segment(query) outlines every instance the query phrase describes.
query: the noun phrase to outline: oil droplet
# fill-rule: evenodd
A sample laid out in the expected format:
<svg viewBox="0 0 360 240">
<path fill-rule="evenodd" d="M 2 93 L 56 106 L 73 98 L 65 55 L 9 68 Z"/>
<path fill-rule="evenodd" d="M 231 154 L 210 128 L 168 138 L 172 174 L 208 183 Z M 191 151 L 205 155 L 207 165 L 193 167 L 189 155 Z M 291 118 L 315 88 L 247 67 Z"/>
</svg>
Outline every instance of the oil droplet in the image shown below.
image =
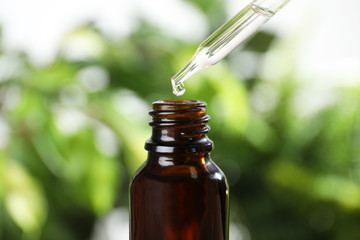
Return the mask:
<svg viewBox="0 0 360 240">
<path fill-rule="evenodd" d="M 182 96 L 185 92 L 185 87 L 183 83 L 181 82 L 177 83 L 176 84 L 174 80 L 172 80 L 173 93 L 177 96 Z"/>
</svg>

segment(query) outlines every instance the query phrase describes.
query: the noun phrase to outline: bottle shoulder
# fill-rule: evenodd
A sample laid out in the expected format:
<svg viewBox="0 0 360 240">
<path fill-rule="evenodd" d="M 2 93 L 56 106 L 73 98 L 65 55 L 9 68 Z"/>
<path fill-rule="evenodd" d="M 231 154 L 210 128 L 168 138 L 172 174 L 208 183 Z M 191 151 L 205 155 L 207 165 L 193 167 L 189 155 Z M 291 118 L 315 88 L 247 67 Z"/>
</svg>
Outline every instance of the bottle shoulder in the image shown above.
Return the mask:
<svg viewBox="0 0 360 240">
<path fill-rule="evenodd" d="M 214 181 L 222 181 L 227 184 L 226 178 L 224 174 L 221 170 L 211 159 L 208 159 L 204 162 L 195 162 L 178 164 L 170 163 L 166 165 L 155 164 L 147 161 L 140 167 L 134 176 L 132 183 L 138 181 L 148 179 L 158 181 L 168 182 L 205 180 Z"/>
</svg>

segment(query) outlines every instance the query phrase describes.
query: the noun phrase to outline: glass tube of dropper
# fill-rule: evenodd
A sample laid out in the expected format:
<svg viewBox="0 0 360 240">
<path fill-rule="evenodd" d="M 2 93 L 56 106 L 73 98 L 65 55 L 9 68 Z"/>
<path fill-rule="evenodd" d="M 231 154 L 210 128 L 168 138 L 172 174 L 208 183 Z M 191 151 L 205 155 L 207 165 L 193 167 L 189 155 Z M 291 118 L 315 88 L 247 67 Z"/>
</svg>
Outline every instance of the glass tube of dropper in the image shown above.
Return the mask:
<svg viewBox="0 0 360 240">
<path fill-rule="evenodd" d="M 230 53 L 236 47 L 249 37 L 265 23 L 284 6 L 291 0 L 255 0 L 243 9 L 231 19 L 223 25 L 199 45 L 198 49 L 192 58 L 177 74 L 173 76 L 171 80 L 174 94 L 180 96 L 184 94 L 185 90 L 184 82 L 193 75 L 202 70 L 217 63 Z"/>
</svg>

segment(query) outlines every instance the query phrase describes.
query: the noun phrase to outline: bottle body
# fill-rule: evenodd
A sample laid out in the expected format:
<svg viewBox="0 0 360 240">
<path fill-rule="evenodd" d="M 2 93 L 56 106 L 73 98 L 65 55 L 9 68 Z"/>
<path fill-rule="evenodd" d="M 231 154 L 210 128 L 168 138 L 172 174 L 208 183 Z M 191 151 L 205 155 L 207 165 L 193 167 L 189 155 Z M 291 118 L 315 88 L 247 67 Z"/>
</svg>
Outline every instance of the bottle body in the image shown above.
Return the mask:
<svg viewBox="0 0 360 240">
<path fill-rule="evenodd" d="M 153 121 L 149 123 L 153 128 L 152 137 L 146 142 L 145 147 L 148 152 L 148 159 L 136 173 L 131 184 L 130 191 L 130 240 L 228 240 L 228 188 L 225 176 L 210 158 L 209 153 L 212 149 L 212 142 L 205 136 L 209 129 L 205 124 L 209 119 L 205 108 L 206 104 L 198 101 L 172 100 L 153 103 L 154 110 L 149 113 L 153 116 Z"/>
<path fill-rule="evenodd" d="M 199 161 L 193 162 L 194 158 L 185 164 L 181 163 L 167 166 L 159 166 L 158 159 L 165 158 L 169 158 L 163 155 L 150 154 L 147 162 L 134 178 L 131 187 L 131 240 L 138 240 L 228 240 L 228 189 L 225 177 L 219 168 L 206 156 L 195 156 Z M 166 160 L 168 163 L 173 161 Z"/>
</svg>

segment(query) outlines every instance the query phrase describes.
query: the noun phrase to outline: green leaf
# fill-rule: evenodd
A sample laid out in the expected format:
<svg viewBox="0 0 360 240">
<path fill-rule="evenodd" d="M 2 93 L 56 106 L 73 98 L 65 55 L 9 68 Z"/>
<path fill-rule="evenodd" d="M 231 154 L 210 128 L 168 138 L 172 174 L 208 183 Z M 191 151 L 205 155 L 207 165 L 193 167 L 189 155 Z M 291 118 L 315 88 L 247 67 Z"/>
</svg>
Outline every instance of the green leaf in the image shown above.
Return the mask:
<svg viewBox="0 0 360 240">
<path fill-rule="evenodd" d="M 47 203 L 41 186 L 23 167 L 13 160 L 7 160 L 6 165 L 5 181 L 6 187 L 5 205 L 7 211 L 15 223 L 23 230 L 25 235 L 27 234 L 32 235 L 40 231 L 47 217 Z"/>
</svg>

